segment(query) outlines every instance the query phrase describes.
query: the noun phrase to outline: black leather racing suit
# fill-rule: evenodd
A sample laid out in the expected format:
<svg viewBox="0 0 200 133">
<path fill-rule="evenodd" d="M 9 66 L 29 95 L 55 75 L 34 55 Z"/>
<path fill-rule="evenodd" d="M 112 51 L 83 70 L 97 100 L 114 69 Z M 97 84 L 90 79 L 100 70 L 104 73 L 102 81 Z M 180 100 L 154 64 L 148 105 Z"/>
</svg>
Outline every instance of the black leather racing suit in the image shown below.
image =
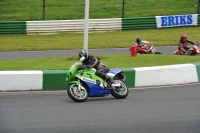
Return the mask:
<svg viewBox="0 0 200 133">
<path fill-rule="evenodd" d="M 86 65 L 92 68 L 95 68 L 96 69 L 96 73 L 95 74 L 101 78 L 105 80 L 107 80 L 109 77 L 105 74 L 108 72 L 108 68 L 100 63 L 98 59 L 97 59 L 93 56 L 89 55 L 87 59 L 85 59 L 82 63 L 82 65 Z"/>
</svg>

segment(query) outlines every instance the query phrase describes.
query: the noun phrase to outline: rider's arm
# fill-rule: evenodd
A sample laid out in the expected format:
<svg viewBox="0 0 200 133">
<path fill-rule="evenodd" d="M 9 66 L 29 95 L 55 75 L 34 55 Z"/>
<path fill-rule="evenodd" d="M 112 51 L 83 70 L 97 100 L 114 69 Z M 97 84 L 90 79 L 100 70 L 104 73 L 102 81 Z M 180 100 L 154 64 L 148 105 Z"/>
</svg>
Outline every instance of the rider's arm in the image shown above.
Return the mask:
<svg viewBox="0 0 200 133">
<path fill-rule="evenodd" d="M 191 44 L 196 45 L 196 42 L 195 42 L 191 40 L 187 40 L 187 42 L 189 42 Z"/>
<path fill-rule="evenodd" d="M 90 67 L 94 67 L 99 63 L 98 59 L 94 58 L 96 57 L 91 56 L 89 57 L 90 61 Z"/>
<path fill-rule="evenodd" d="M 152 44 L 152 43 L 144 40 L 140 41 L 145 44 Z"/>
<path fill-rule="evenodd" d="M 186 53 L 188 51 L 183 48 L 183 45 L 180 41 L 178 45 L 180 50 L 180 51 Z"/>
</svg>

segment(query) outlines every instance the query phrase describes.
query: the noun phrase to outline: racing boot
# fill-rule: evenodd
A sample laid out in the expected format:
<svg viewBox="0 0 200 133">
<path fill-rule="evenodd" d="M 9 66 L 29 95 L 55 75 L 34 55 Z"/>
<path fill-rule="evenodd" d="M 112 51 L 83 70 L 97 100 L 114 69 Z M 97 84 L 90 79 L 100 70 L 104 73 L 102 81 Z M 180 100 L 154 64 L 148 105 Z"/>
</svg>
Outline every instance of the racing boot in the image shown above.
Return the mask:
<svg viewBox="0 0 200 133">
<path fill-rule="evenodd" d="M 107 85 L 109 87 L 111 87 L 113 80 L 112 78 L 108 77 L 107 81 L 106 79 Z"/>
</svg>

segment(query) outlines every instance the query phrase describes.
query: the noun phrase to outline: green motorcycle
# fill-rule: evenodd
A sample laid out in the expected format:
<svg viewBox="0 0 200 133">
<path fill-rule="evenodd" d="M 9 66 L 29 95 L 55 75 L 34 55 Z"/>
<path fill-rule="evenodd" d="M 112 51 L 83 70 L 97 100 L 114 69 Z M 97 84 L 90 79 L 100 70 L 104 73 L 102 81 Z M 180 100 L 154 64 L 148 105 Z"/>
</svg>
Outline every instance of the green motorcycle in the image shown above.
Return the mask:
<svg viewBox="0 0 200 133">
<path fill-rule="evenodd" d="M 95 74 L 96 70 L 96 69 L 84 67 L 80 62 L 75 62 L 71 67 L 68 72 L 66 80 L 68 82 L 68 86 L 67 91 L 68 95 L 73 101 L 78 102 L 82 102 L 86 101 L 88 97 L 102 97 L 106 96 L 110 94 L 113 96 L 118 99 L 123 99 L 127 97 L 129 92 L 128 88 L 125 83 L 124 80 L 125 82 L 126 77 L 120 69 L 116 68 L 112 68 L 108 71 L 107 75 L 113 79 L 113 80 L 110 86 L 107 85 L 107 82 L 102 79 Z"/>
</svg>

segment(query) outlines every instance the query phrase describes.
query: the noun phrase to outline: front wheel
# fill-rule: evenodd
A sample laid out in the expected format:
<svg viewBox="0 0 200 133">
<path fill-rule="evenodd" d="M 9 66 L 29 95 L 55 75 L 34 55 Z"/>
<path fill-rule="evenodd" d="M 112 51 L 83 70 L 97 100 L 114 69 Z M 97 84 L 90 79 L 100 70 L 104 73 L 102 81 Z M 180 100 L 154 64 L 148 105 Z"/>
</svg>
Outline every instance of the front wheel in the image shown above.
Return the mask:
<svg viewBox="0 0 200 133">
<path fill-rule="evenodd" d="M 77 102 L 82 102 L 86 101 L 86 100 L 88 97 L 88 93 L 85 87 L 84 87 L 80 85 L 81 86 L 74 84 L 70 84 L 67 89 L 68 96 L 74 101 Z"/>
<path fill-rule="evenodd" d="M 113 83 L 116 84 L 114 83 L 119 84 L 121 85 L 119 86 L 112 87 L 114 88 L 111 90 L 111 95 L 116 98 L 119 99 L 123 99 L 127 97 L 129 92 L 128 88 L 124 82 L 118 79 L 116 80 L 114 80 Z"/>
</svg>

